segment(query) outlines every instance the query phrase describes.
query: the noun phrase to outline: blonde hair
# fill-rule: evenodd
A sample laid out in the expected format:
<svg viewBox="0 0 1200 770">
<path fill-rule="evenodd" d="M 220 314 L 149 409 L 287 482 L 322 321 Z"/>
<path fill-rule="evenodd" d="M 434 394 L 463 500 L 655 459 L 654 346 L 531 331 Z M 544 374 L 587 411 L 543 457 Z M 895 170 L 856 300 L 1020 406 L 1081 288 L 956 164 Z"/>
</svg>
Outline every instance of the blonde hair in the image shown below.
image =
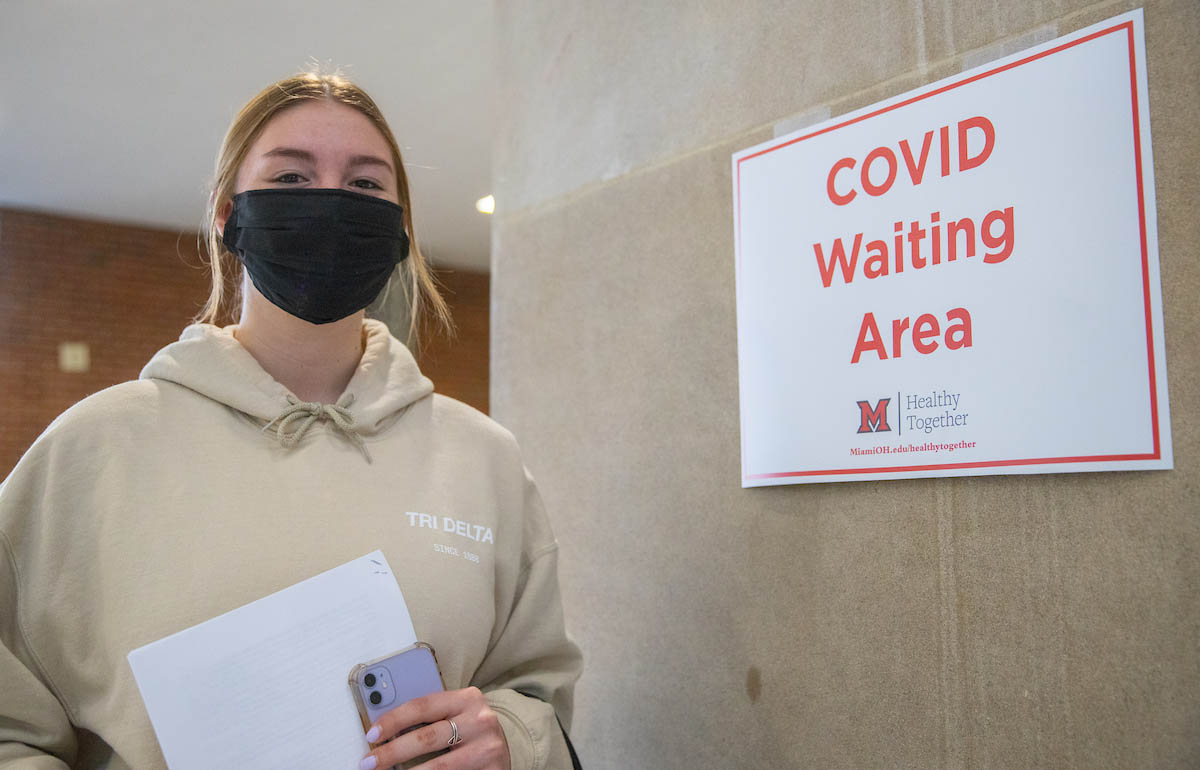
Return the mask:
<svg viewBox="0 0 1200 770">
<path fill-rule="evenodd" d="M 234 194 L 238 172 L 251 146 L 268 122 L 281 111 L 304 100 L 332 100 L 355 108 L 371 120 L 389 145 L 397 175 L 398 201 L 403 208 L 403 224 L 410 240 L 410 254 L 398 268 L 409 311 L 408 344 L 414 348 L 418 342 L 423 312 L 447 333 L 453 330 L 448 306 L 439 292 L 431 270 L 421 251 L 414 233 L 410 197 L 407 176 L 397 141 L 377 105 L 364 91 L 339 73 L 325 74 L 310 71 L 295 74 L 265 88 L 244 106 L 229 127 L 219 152 L 200 235 L 202 254 L 207 254 L 211 273 L 211 290 L 207 301 L 196 321 L 216 324 L 220 318 L 233 317 L 233 309 L 240 305 L 241 263 L 224 245 L 217 227 L 217 214 Z"/>
</svg>

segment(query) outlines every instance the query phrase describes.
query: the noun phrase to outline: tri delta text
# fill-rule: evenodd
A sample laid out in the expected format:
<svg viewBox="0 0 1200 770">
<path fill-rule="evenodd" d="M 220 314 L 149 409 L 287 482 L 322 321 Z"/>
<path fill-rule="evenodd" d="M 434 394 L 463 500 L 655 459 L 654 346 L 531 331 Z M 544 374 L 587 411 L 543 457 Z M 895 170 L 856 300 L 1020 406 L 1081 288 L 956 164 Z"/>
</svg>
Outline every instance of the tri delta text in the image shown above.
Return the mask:
<svg viewBox="0 0 1200 770">
<path fill-rule="evenodd" d="M 1015 239 L 1014 206 L 1006 206 L 988 212 L 978 221 L 970 216 L 944 217 L 943 211 L 934 211 L 919 219 L 896 218 L 890 234 L 872 238 L 861 232 L 812 245 L 822 287 L 830 289 L 838 278 L 848 286 L 859 276 L 868 280 L 955 263 L 963 264 L 979 255 L 982 263 L 991 265 L 1003 263 L 1013 254 Z M 883 196 L 897 185 L 918 186 L 931 177 L 970 172 L 983 166 L 993 153 L 997 140 L 995 127 L 986 116 L 974 116 L 923 133 L 918 151 L 908 137 L 897 142 L 898 152 L 888 145 L 872 148 L 861 160 L 849 156 L 833 162 L 825 181 L 827 197 L 836 206 L 850 206 L 860 191 L 871 197 Z M 890 340 L 886 339 L 873 313 L 865 313 L 850 361 L 856 365 L 865 354 L 874 354 L 879 361 L 902 357 L 906 335 L 917 354 L 930 354 L 943 344 L 949 351 L 972 346 L 971 319 L 968 309 L 960 307 L 945 311 L 945 326 L 930 312 L 892 320 Z M 968 145 L 972 135 L 979 138 L 974 154 Z"/>
<path fill-rule="evenodd" d="M 944 389 L 926 394 L 906 394 L 901 403 L 903 407 L 902 422 L 905 429 L 929 433 L 938 428 L 953 428 L 967 425 L 968 413 L 959 412 L 961 393 L 952 393 Z"/>
</svg>

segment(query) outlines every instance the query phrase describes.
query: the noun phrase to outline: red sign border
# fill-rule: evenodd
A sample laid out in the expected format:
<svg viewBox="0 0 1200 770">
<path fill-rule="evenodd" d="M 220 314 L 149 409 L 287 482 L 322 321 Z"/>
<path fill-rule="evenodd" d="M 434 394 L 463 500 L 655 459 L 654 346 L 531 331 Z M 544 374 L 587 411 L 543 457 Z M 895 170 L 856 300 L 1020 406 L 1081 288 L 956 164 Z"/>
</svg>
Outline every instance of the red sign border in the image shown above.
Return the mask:
<svg viewBox="0 0 1200 770">
<path fill-rule="evenodd" d="M 879 109 L 789 140 L 737 159 L 738 269 L 740 274 L 741 214 L 741 163 L 805 140 L 842 128 L 931 97 L 1116 32 L 1126 31 L 1129 49 L 1131 95 L 1142 269 L 1148 360 L 1153 453 L 1039 458 L 868 468 L 834 469 L 751 474 L 743 474 L 744 481 L 807 476 L 842 475 L 964 469 L 1049 464 L 1153 460 L 1161 459 L 1161 451 L 1157 399 L 1157 388 L 1152 319 L 1140 128 L 1134 25 L 1132 19 L 1046 50 Z"/>
</svg>

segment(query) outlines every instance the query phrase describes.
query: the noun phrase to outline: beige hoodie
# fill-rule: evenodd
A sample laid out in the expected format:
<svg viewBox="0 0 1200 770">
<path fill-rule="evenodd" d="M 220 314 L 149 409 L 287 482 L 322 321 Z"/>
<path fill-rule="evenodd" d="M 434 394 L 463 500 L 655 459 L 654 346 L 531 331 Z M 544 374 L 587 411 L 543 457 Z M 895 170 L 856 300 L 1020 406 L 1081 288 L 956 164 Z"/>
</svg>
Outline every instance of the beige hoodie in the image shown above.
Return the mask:
<svg viewBox="0 0 1200 770">
<path fill-rule="evenodd" d="M 554 713 L 569 722 L 573 686 L 582 666 L 579 651 L 565 634 L 557 578 L 557 545 L 536 490 L 511 434 L 472 408 L 435 394 L 408 351 L 380 322 L 366 321 L 366 351 L 345 393 L 353 396 L 341 428 L 331 416 L 314 421 L 293 447 L 283 441 L 302 427 L 306 413 L 263 429 L 289 407 L 288 394 L 233 337 L 230 328 L 194 324 L 150 361 L 138 379 L 97 393 L 64 412 L 34 444 L 0 487 L 0 768 L 160 768 L 164 762 L 126 658 L 129 651 L 381 548 L 403 590 L 418 637 L 436 648 L 447 688 L 479 686 L 501 718 L 515 770 L 571 767 Z"/>
</svg>

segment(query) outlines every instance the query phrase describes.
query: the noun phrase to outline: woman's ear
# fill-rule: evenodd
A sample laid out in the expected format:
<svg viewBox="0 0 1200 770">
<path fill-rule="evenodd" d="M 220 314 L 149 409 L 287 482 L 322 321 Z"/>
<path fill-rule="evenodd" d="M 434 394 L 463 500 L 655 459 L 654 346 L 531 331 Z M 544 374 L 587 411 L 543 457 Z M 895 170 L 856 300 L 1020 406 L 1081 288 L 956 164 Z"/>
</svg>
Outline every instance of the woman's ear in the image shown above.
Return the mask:
<svg viewBox="0 0 1200 770">
<path fill-rule="evenodd" d="M 218 212 L 215 219 L 219 236 L 223 238 L 223 233 L 225 225 L 232 211 L 232 201 L 227 201 Z"/>
</svg>

